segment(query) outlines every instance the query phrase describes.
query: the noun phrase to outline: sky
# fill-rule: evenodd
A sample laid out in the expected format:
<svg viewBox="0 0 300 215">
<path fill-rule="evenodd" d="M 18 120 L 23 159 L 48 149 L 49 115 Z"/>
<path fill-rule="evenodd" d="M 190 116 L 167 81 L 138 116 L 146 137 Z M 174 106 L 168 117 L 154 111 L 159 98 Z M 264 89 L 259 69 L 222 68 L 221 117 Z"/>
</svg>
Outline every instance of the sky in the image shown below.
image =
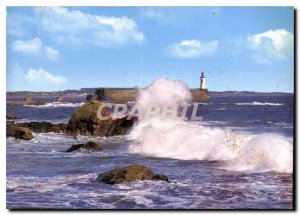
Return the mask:
<svg viewBox="0 0 300 215">
<path fill-rule="evenodd" d="M 268 92 L 293 92 L 294 74 L 294 9 L 290 7 L 7 7 L 7 91 L 51 91 L 92 87 L 145 87 L 158 78 L 180 79 L 185 81 L 191 88 L 199 88 L 201 71 L 205 73 L 208 91 L 245 91 Z"/>
</svg>

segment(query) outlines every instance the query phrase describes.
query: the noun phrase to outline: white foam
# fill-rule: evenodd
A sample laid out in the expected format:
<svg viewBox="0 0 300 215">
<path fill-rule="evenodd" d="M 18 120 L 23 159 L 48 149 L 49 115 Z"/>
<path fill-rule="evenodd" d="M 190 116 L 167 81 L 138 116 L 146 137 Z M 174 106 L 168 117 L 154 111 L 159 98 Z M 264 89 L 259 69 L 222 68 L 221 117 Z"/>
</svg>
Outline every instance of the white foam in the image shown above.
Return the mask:
<svg viewBox="0 0 300 215">
<path fill-rule="evenodd" d="M 80 181 L 82 183 L 86 183 L 91 179 L 96 177 L 96 173 L 89 173 L 91 174 L 80 175 L 82 174 L 60 176 L 48 177 L 41 177 L 25 176 L 21 175 L 16 177 L 10 176 L 7 177 L 7 188 L 12 189 L 14 189 L 18 191 L 30 190 L 33 188 L 37 191 L 41 193 L 43 193 L 56 190 L 63 188 L 67 186 L 71 183 Z"/>
<path fill-rule="evenodd" d="M 79 107 L 85 104 L 84 102 L 77 103 L 63 102 L 49 102 L 51 103 L 47 103 L 42 105 L 23 105 L 27 107 L 42 108 L 47 108 L 64 107 Z"/>
<path fill-rule="evenodd" d="M 285 104 L 280 103 L 276 103 L 264 102 L 260 102 L 252 101 L 254 102 L 242 103 L 234 103 L 237 105 L 251 105 L 266 106 L 280 106 Z"/>
<path fill-rule="evenodd" d="M 53 124 L 67 123 L 68 122 L 70 118 L 66 118 L 62 119 L 50 119 L 52 120 L 46 119 L 24 119 L 12 120 L 16 123 L 23 123 L 38 122 L 49 122 Z"/>
<path fill-rule="evenodd" d="M 137 153 L 159 157 L 166 157 L 187 160 L 213 160 L 224 161 L 222 168 L 229 170 L 262 172 L 267 171 L 287 172 L 289 173 L 293 172 L 293 152 L 292 142 L 285 137 L 277 134 L 263 134 L 259 135 L 235 133 L 229 130 L 218 128 L 212 128 L 185 122 L 179 119 L 163 118 L 158 114 L 150 118 L 141 120 L 132 130 L 130 134 L 131 138 L 135 139 L 136 143 L 130 145 L 128 149 L 130 153 Z M 136 101 L 145 107 L 149 104 L 156 103 L 172 106 L 184 101 L 188 101 L 191 97 L 190 92 L 186 86 L 182 82 L 165 79 L 160 79 L 153 82 L 151 85 L 141 92 Z"/>
<path fill-rule="evenodd" d="M 288 139 L 283 136 L 276 134 L 264 134 L 262 135 L 258 135 L 242 137 L 244 142 L 240 145 L 240 149 L 236 153 L 236 158 L 225 163 L 222 168 L 229 170 L 240 171 L 261 172 L 272 171 L 288 173 L 293 173 L 293 156 L 292 152 L 293 150 L 292 143 L 289 142 Z"/>
</svg>

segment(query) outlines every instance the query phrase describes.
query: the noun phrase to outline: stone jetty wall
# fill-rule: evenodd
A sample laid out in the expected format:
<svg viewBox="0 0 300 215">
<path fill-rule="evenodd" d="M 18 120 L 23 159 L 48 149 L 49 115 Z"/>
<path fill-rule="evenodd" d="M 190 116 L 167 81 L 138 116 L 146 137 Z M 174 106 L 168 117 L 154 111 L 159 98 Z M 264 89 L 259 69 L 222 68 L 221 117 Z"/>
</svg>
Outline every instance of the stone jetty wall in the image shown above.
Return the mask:
<svg viewBox="0 0 300 215">
<path fill-rule="evenodd" d="M 87 100 L 98 100 L 117 101 L 124 102 L 131 101 L 135 101 L 137 96 L 138 96 L 138 88 L 100 88 L 96 90 L 94 95 L 89 95 L 87 96 Z M 199 89 L 195 88 L 197 89 L 191 89 L 191 93 L 193 98 L 193 101 L 201 101 L 206 100 L 209 98 L 207 89 Z"/>
</svg>

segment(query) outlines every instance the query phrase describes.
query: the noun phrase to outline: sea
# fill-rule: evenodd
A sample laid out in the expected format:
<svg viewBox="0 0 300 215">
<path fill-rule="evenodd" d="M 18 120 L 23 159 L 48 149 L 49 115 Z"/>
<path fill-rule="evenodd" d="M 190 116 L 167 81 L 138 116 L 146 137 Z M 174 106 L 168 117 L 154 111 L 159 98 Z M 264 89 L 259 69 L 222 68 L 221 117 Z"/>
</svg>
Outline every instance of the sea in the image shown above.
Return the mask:
<svg viewBox="0 0 300 215">
<path fill-rule="evenodd" d="M 146 123 L 137 126 L 126 135 L 110 137 L 94 137 L 80 136 L 76 138 L 60 133 L 34 133 L 34 139 L 27 141 L 7 137 L 6 142 L 6 202 L 8 209 L 293 209 L 293 191 L 294 95 L 290 94 L 285 96 L 240 96 L 212 97 L 206 101 L 200 102 L 199 113 L 203 119 L 199 121 L 169 122 L 163 126 L 163 122 L 156 124 Z M 84 99 L 65 99 L 65 103 L 59 103 L 49 99 L 39 99 L 49 103 L 38 106 L 6 106 L 7 114 L 15 114 L 22 118 L 16 122 L 45 121 L 55 123 L 67 123 L 74 111 L 84 104 Z M 158 181 L 140 181 L 115 185 L 102 184 L 96 180 L 98 174 L 120 167 L 133 164 L 145 165 L 155 172 L 168 176 L 170 182 Z M 86 142 L 90 140 L 102 144 L 103 150 L 98 152 L 87 152 L 82 151 L 69 153 L 64 152 L 72 145 Z M 139 134 L 139 129 L 145 129 Z"/>
</svg>

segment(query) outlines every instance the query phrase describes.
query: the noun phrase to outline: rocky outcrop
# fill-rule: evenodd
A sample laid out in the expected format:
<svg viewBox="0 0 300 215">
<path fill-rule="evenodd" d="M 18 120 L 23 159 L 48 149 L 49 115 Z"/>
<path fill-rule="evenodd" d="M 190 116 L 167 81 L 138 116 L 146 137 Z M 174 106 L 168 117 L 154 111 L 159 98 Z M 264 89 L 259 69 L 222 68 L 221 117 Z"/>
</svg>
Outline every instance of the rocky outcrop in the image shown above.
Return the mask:
<svg viewBox="0 0 300 215">
<path fill-rule="evenodd" d="M 31 122 L 21 123 L 17 124 L 17 126 L 22 127 L 26 127 L 32 130 L 33 132 L 38 133 L 46 133 L 51 132 L 58 133 L 63 132 L 63 134 L 66 130 L 66 127 L 67 125 L 63 123 L 57 124 L 51 124 L 53 123 L 42 121 L 44 122 Z"/>
<path fill-rule="evenodd" d="M 102 116 L 109 117 L 107 120 L 100 120 L 97 116 L 97 111 L 101 103 L 102 102 L 96 101 L 88 101 L 86 103 L 73 113 L 71 119 L 70 119 L 66 129 L 68 134 L 75 136 L 79 134 L 81 135 L 102 136 L 108 136 L 123 135 L 127 133 L 129 129 L 133 126 L 133 120 L 127 120 L 126 117 L 122 118 L 114 119 L 111 118 L 105 108 L 102 109 Z"/>
<path fill-rule="evenodd" d="M 164 175 L 161 175 L 154 173 L 148 168 L 144 166 L 138 165 L 134 164 L 136 165 L 132 165 L 124 167 L 114 169 L 108 172 L 102 173 L 104 174 L 99 174 L 97 178 L 97 181 L 108 184 L 117 184 L 122 183 L 131 182 L 139 180 L 160 180 L 168 182 L 168 177 Z"/>
<path fill-rule="evenodd" d="M 30 140 L 34 138 L 30 129 L 25 127 L 20 127 L 15 124 L 12 122 L 7 122 L 6 127 L 7 131 L 6 132 L 6 136 L 9 137 L 15 137 L 17 139 Z"/>
<path fill-rule="evenodd" d="M 39 133 L 43 133 L 54 132 L 56 133 L 65 132 L 66 128 L 66 124 L 60 123 L 62 124 L 53 124 L 49 122 L 32 122 L 20 123 L 16 124 L 12 121 L 7 121 L 6 124 L 6 136 L 9 137 L 14 137 L 18 139 L 20 139 L 29 140 L 33 138 L 32 132 Z"/>
<path fill-rule="evenodd" d="M 17 116 L 13 114 L 7 114 L 6 117 L 6 119 L 11 120 L 13 120 L 22 119 Z"/>
<path fill-rule="evenodd" d="M 17 139 L 30 140 L 34 138 L 30 129 L 28 128 L 24 128 L 20 127 L 16 130 L 18 131 L 16 132 L 14 137 Z"/>
<path fill-rule="evenodd" d="M 83 150 L 92 151 L 98 151 L 102 150 L 101 146 L 99 146 L 101 145 L 94 142 L 90 141 L 84 144 L 79 144 L 73 145 L 65 152 L 72 152 L 77 151 L 83 149 Z"/>
</svg>

